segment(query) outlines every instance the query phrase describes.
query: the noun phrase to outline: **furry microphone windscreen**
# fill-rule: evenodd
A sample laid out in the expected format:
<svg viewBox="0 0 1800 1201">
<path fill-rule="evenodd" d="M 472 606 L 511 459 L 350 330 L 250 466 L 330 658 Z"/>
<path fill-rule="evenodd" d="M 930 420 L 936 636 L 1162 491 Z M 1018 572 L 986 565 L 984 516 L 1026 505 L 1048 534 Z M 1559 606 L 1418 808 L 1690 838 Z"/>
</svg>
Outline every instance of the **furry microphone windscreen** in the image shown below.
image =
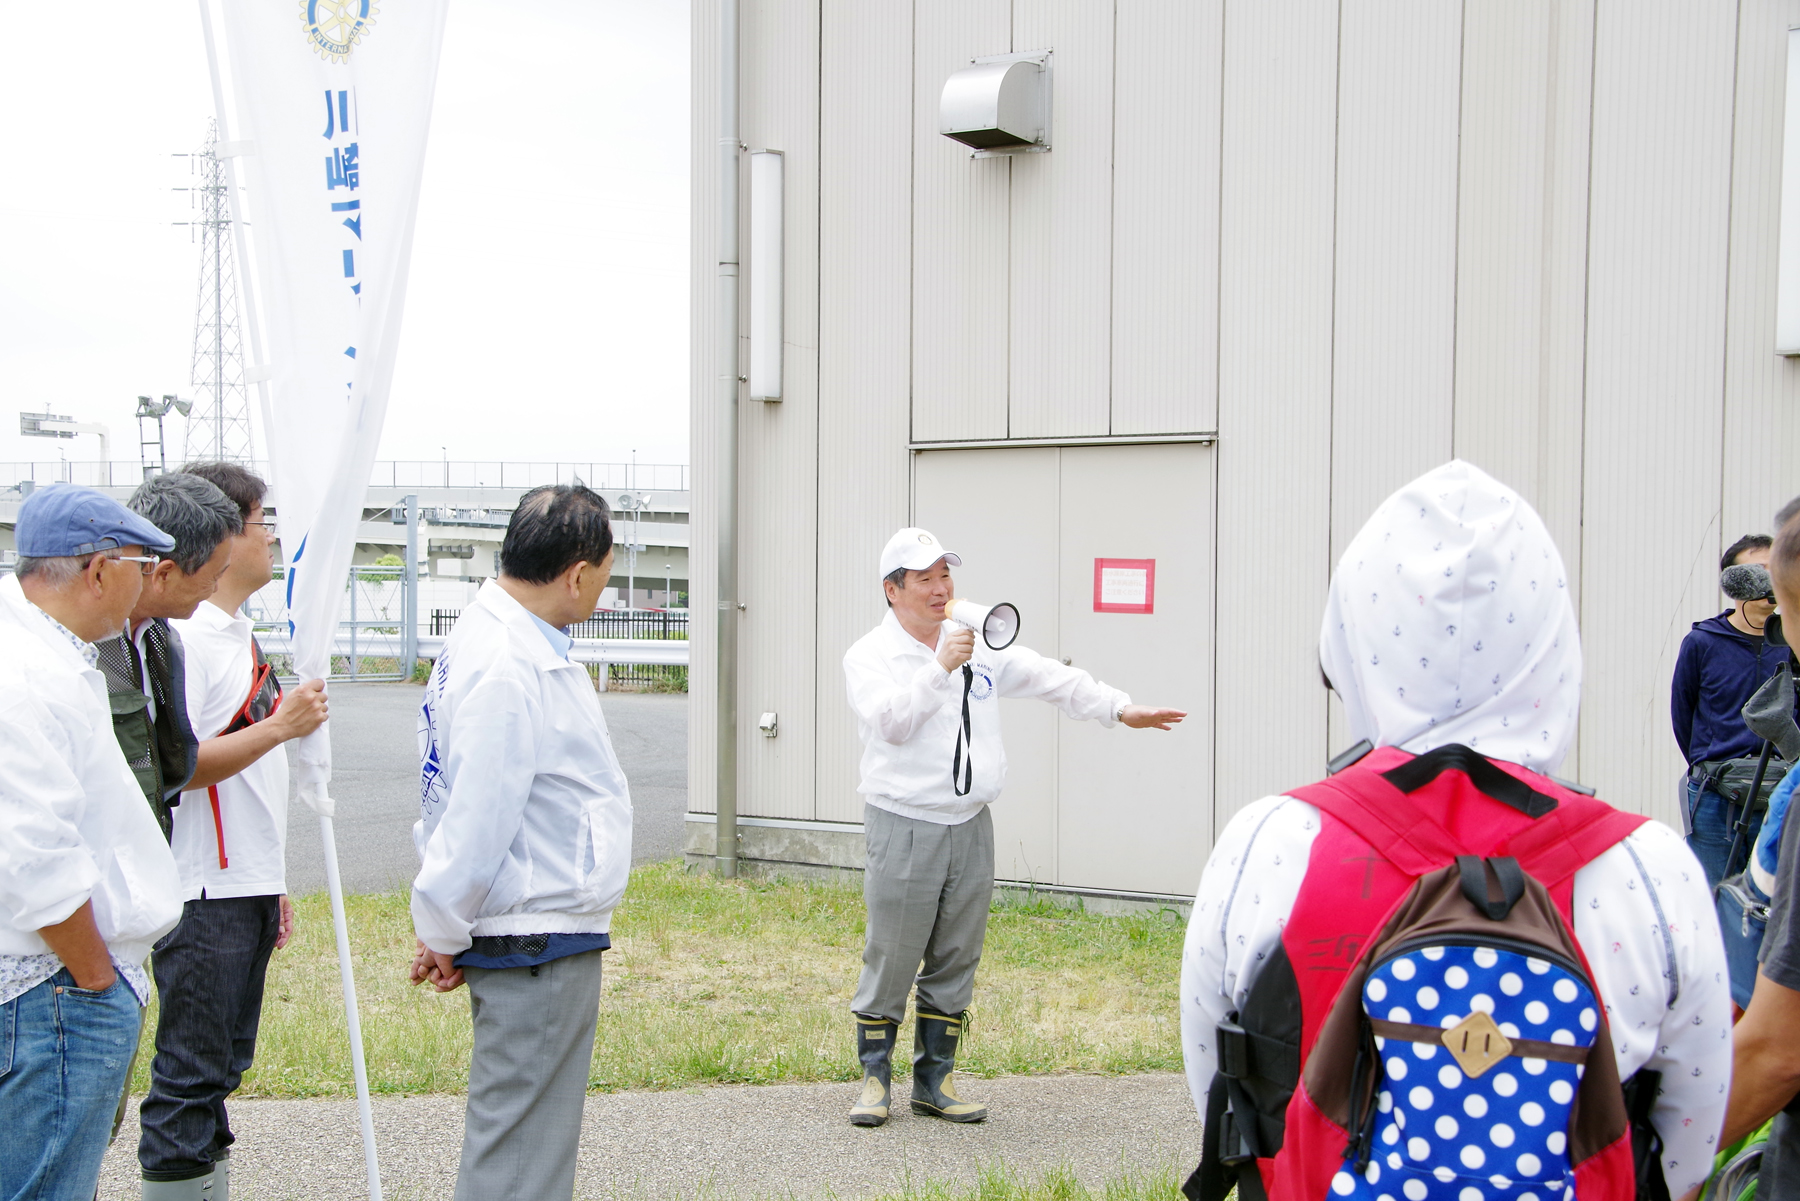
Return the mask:
<svg viewBox="0 0 1800 1201">
<path fill-rule="evenodd" d="M 1772 598 L 1773 592 L 1771 576 L 1767 568 L 1759 564 L 1736 564 L 1725 569 L 1721 576 L 1720 586 L 1725 595 L 1735 601 L 1746 601 Z"/>
</svg>

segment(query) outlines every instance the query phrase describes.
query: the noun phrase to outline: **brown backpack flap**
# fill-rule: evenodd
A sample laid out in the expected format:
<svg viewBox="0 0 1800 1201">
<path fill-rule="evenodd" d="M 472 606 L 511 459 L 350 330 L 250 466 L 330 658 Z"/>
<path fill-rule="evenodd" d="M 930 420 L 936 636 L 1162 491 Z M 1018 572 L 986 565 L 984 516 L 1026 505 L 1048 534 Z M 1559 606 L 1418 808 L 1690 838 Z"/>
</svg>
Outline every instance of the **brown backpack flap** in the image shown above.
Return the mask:
<svg viewBox="0 0 1800 1201">
<path fill-rule="evenodd" d="M 1336 998 L 1303 1069 L 1302 1082 L 1308 1096 L 1323 1115 L 1350 1135 L 1372 1111 L 1380 1073 L 1367 1067 L 1375 1031 L 1363 1010 L 1364 985 L 1372 968 L 1401 946 L 1442 942 L 1508 944 L 1577 966 L 1591 989 L 1592 980 L 1576 942 L 1543 884 L 1521 872 L 1519 899 L 1498 922 L 1484 912 L 1490 904 L 1503 901 L 1509 890 L 1492 861 L 1486 862 L 1489 892 L 1479 909 L 1464 886 L 1465 868 L 1457 863 L 1421 877 L 1355 965 Z M 1597 1028 L 1571 1109 L 1568 1155 L 1575 1166 L 1616 1142 L 1627 1130 L 1627 1114 L 1603 1006 L 1597 1006 Z M 1515 1041 L 1515 1054 L 1540 1056 L 1539 1050 L 1527 1048 Z M 1556 1058 L 1566 1058 L 1578 1048 L 1560 1047 Z M 1440 1040 L 1445 1031 L 1435 1030 L 1430 1032 Z"/>
</svg>

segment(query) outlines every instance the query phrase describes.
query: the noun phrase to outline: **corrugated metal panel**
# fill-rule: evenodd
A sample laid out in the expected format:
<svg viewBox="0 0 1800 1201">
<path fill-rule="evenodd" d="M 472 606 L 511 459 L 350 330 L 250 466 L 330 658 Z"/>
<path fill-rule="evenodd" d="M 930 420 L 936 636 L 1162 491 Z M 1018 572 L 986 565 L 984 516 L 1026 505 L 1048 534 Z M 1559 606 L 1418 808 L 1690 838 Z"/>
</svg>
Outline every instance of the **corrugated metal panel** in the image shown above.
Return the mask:
<svg viewBox="0 0 1800 1201">
<path fill-rule="evenodd" d="M 939 100 L 945 79 L 975 57 L 1011 49 L 1010 0 L 916 0 L 914 29 L 913 150 L 913 437 L 933 440 L 1007 437 L 1010 160 L 1003 158 L 971 160 L 967 150 L 938 133 Z"/>
<path fill-rule="evenodd" d="M 1718 509 L 1735 24 L 1734 7 L 1602 0 L 1596 23 L 1590 212 L 1583 621 L 1585 660 L 1583 778 L 1613 802 L 1673 821 L 1680 759 L 1668 727 L 1669 680 L 1678 646 L 1691 621 L 1717 610 Z"/>
<path fill-rule="evenodd" d="M 1060 451 L 1060 650 L 1077 668 L 1128 692 L 1138 704 L 1186 709 L 1189 717 L 1171 731 L 1138 730 L 1058 717 L 1056 724 L 1058 880 L 1094 887 L 1186 894 L 1195 888 L 1212 833 L 1211 778 L 1213 563 L 1209 549 L 1194 533 L 1213 528 L 1213 450 L 1204 445 L 1067 448 Z M 1154 612 L 1146 614 L 1096 613 L 1092 594 L 1096 558 L 1153 559 L 1156 566 Z M 1095 496 L 1134 494 L 1158 519 L 1121 523 L 1114 505 L 1095 503 Z"/>
<path fill-rule="evenodd" d="M 1454 450 L 1538 504 L 1541 344 L 1543 323 L 1548 115 L 1552 0 L 1465 0 L 1462 61 L 1460 202 L 1458 206 Z"/>
<path fill-rule="evenodd" d="M 1224 0 L 1117 0 L 1113 174 L 1112 369 L 1111 433 L 1187 432 L 1216 428 L 1217 396 L 1220 147 Z"/>
<path fill-rule="evenodd" d="M 821 143 L 827 150 L 820 163 L 820 336 L 819 353 L 817 701 L 816 738 L 817 817 L 824 820 L 861 821 L 863 804 L 857 794 L 859 746 L 854 718 L 844 698 L 842 653 L 886 613 L 876 577 L 880 547 L 909 517 L 908 456 L 911 292 L 912 4 L 898 1 L 881 4 L 845 3 L 826 5 L 822 13 Z"/>
<path fill-rule="evenodd" d="M 1318 677 L 1317 632 L 1329 574 L 1333 224 L 1337 31 L 1334 5 L 1303 8 L 1234 0 L 1225 15 L 1218 361 L 1217 529 L 1215 827 L 1254 799 L 1316 777 L 1327 755 L 1324 694 Z"/>
<path fill-rule="evenodd" d="M 1572 590 L 1571 599 L 1580 610 L 1583 563 L 1582 515 L 1586 345 L 1588 183 L 1592 85 L 1594 0 L 1565 0 L 1552 8 L 1549 27 L 1552 97 L 1547 106 L 1547 175 L 1542 320 L 1537 507 L 1562 554 Z M 1561 775 L 1581 778 L 1581 743 L 1579 731 Z"/>
<path fill-rule="evenodd" d="M 1332 551 L 1337 554 L 1386 496 L 1403 483 L 1450 458 L 1454 349 L 1460 28 L 1460 7 L 1435 0 L 1344 0 L 1341 19 L 1337 165 L 1336 287 L 1332 454 Z"/>
<path fill-rule="evenodd" d="M 819 5 L 808 0 L 762 0 L 743 7 L 742 140 L 747 146 L 785 151 L 784 399 L 778 403 L 743 401 L 740 407 L 740 596 L 747 605 L 740 628 L 739 812 L 747 816 L 814 818 L 814 749 L 811 738 L 816 696 L 817 514 L 818 430 L 817 425 L 819 86 Z M 767 738 L 756 728 L 759 714 L 774 711 L 792 737 Z"/>
<path fill-rule="evenodd" d="M 1571 584 L 1579 580 L 1581 543 L 1582 354 L 1585 316 L 1586 175 L 1593 15 L 1591 5 L 1532 0 L 1466 0 L 1463 39 L 1462 127 L 1458 265 L 1455 451 L 1517 489 L 1539 510 L 1562 554 Z M 1567 758 L 1564 775 L 1579 776 L 1579 746 Z"/>
<path fill-rule="evenodd" d="M 717 335 L 718 50 L 716 0 L 696 0 L 691 15 L 692 63 L 691 256 L 690 453 L 691 472 L 690 561 L 690 644 L 688 766 L 690 811 L 714 813 L 716 669 L 717 555 L 719 449 L 722 405 Z"/>
<path fill-rule="evenodd" d="M 1776 256 L 1782 163 L 1788 27 L 1800 24 L 1800 3 L 1744 5 L 1738 37 L 1729 278 L 1721 539 L 1728 545 L 1740 533 L 1769 530 L 1772 513 L 1800 490 L 1800 361 L 1774 354 Z"/>
<path fill-rule="evenodd" d="M 958 594 L 990 604 L 1007 599 L 1021 611 L 1020 643 L 1045 656 L 1061 658 L 1059 587 L 1060 516 L 1057 449 L 1018 449 L 929 452 L 915 456 L 916 523 L 931 530 L 964 559 L 955 573 Z M 1052 706 L 1036 701 L 1010 700 L 1000 704 L 1002 738 L 1009 768 L 1003 794 L 993 808 L 997 871 L 1000 877 L 1059 884 L 1058 787 L 1058 724 L 1063 720 Z M 992 520 L 995 513 L 1007 513 L 1005 521 Z"/>
<path fill-rule="evenodd" d="M 1053 149 L 1050 153 L 1015 156 L 1012 167 L 1011 222 L 1010 437 L 1103 435 L 1109 432 L 1110 384 L 1113 81 L 1113 4 L 1108 0 L 1013 0 L 1013 44 L 1016 50 L 1054 49 Z"/>
</svg>

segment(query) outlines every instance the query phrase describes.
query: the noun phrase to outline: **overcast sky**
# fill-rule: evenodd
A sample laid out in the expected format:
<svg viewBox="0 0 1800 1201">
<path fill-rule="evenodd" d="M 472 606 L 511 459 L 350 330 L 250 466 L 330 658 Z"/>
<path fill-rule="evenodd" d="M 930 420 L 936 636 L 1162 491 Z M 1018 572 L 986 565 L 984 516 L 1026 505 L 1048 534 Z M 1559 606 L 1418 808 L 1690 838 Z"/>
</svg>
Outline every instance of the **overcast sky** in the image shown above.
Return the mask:
<svg viewBox="0 0 1800 1201">
<path fill-rule="evenodd" d="M 401 343 L 380 458 L 624 461 L 635 448 L 640 462 L 687 462 L 688 16 L 685 0 L 451 0 Z M 17 411 L 50 411 L 111 426 L 113 460 L 136 460 L 136 395 L 189 394 L 199 249 L 177 222 L 189 220 L 187 152 L 201 145 L 213 105 L 196 3 L 92 0 L 32 36 L 0 76 L 9 129 L 5 196 L 0 198 L 0 461 L 98 458 L 97 440 L 53 441 L 19 436 Z M 181 421 L 170 425 L 171 460 L 180 452 Z M 499 90 L 516 102 L 503 107 L 486 102 Z M 501 113 L 530 113 L 530 124 L 502 119 Z"/>
</svg>

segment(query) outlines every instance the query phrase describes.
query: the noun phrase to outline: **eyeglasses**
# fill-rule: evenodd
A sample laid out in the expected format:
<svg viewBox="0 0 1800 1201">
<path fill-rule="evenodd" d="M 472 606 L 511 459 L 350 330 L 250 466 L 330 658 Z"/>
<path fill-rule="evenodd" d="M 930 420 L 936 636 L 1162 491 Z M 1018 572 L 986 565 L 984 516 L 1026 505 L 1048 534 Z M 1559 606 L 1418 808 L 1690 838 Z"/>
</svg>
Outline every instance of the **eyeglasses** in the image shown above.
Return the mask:
<svg viewBox="0 0 1800 1201">
<path fill-rule="evenodd" d="M 147 576 L 155 570 L 155 566 L 161 561 L 161 556 L 154 554 L 135 556 L 105 556 L 111 561 L 116 562 L 135 563 L 139 564 L 141 573 Z"/>
<path fill-rule="evenodd" d="M 277 531 L 277 523 L 274 521 L 246 521 L 243 523 L 246 527 L 255 526 L 262 528 L 267 535 L 274 536 Z"/>
</svg>

